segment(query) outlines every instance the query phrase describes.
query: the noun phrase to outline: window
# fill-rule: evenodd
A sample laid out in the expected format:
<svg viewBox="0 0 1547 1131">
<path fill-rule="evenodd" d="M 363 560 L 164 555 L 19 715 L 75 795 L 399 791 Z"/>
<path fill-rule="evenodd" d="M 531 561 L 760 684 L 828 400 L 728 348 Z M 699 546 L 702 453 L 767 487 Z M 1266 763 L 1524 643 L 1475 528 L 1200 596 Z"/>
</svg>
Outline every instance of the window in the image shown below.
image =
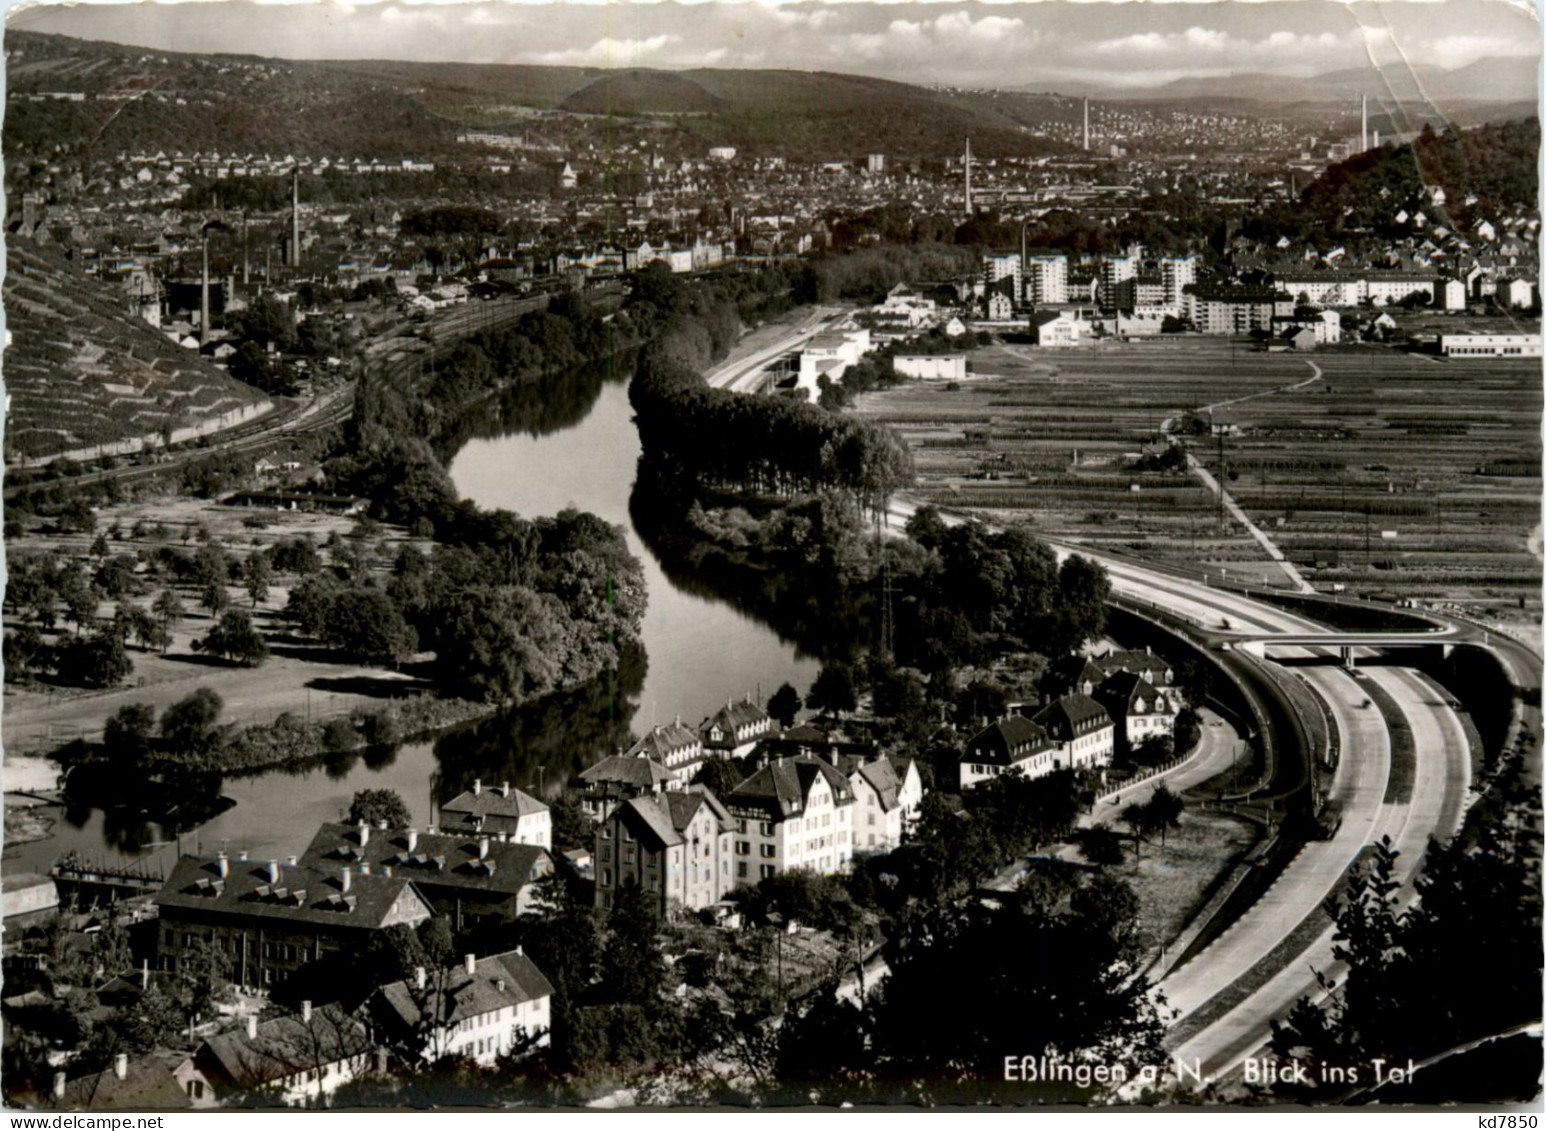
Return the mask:
<svg viewBox="0 0 1547 1131">
<path fill-rule="evenodd" d="M 760 865 L 760 877 L 764 879 L 770 878 L 776 874 L 776 870 L 773 865 Z"/>
<path fill-rule="evenodd" d="M 612 829 L 610 824 L 603 824 L 601 831 L 602 839 L 612 839 Z"/>
<path fill-rule="evenodd" d="M 760 855 L 765 858 L 773 858 L 775 855 L 775 846 L 768 844 L 764 844 L 760 846 Z"/>
<path fill-rule="evenodd" d="M 187 1082 L 187 1090 L 189 1097 L 195 1100 L 199 1100 L 203 1098 L 204 1092 L 204 1083 L 200 1080 L 191 1080 Z"/>
<path fill-rule="evenodd" d="M 627 865 L 631 865 L 635 863 L 635 849 L 631 846 L 625 849 L 625 856 L 624 863 Z"/>
<path fill-rule="evenodd" d="M 761 822 L 759 826 L 760 834 L 765 837 L 771 837 L 774 835 L 773 824 L 770 822 Z"/>
<path fill-rule="evenodd" d="M 736 841 L 736 852 L 741 855 L 750 855 L 751 851 L 751 845 L 749 841 Z"/>
<path fill-rule="evenodd" d="M 611 863 L 611 850 L 610 845 L 604 845 L 602 849 L 601 858 L 602 862 L 607 863 Z"/>
<path fill-rule="evenodd" d="M 747 878 L 749 869 L 748 862 L 742 861 L 737 863 L 737 874 L 738 878 Z"/>
<path fill-rule="evenodd" d="M 612 880 L 611 868 L 603 868 L 601 874 L 601 882 L 603 887 L 611 886 Z"/>
</svg>

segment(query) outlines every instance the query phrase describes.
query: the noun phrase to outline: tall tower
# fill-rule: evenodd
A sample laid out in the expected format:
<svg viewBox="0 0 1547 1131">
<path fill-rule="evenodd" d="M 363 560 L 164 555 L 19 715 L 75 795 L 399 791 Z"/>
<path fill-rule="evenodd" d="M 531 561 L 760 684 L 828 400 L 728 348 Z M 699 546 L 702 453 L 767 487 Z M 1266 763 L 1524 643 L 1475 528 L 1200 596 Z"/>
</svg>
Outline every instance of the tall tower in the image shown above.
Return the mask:
<svg viewBox="0 0 1547 1131">
<path fill-rule="evenodd" d="M 966 142 L 964 161 L 964 202 L 965 214 L 969 220 L 973 214 L 971 178 L 972 157 L 969 137 Z"/>
<path fill-rule="evenodd" d="M 1360 149 L 1361 153 L 1369 150 L 1368 105 L 1368 94 L 1361 96 L 1361 144 Z"/>
<path fill-rule="evenodd" d="M 292 202 L 292 228 L 291 265 L 294 270 L 299 271 L 301 260 L 301 236 L 299 206 L 299 169 L 293 172 L 292 187 L 293 191 Z"/>
<path fill-rule="evenodd" d="M 1090 149 L 1090 109 L 1088 95 L 1084 100 L 1083 149 L 1088 152 Z"/>
</svg>

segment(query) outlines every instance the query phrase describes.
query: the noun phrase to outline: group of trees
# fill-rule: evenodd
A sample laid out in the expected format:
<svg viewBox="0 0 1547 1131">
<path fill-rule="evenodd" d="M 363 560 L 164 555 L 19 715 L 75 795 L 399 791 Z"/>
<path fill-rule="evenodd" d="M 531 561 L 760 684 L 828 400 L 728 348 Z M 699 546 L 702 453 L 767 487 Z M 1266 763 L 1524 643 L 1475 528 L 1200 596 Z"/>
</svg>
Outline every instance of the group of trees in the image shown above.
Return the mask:
<svg viewBox="0 0 1547 1131">
<path fill-rule="evenodd" d="M 200 687 L 163 711 L 158 722 L 153 706 L 145 703 L 127 704 L 111 715 L 104 726 L 103 744 L 105 755 L 125 773 L 131 775 L 157 772 L 164 769 L 200 767 L 218 746 L 222 736 L 219 720 L 224 704 L 220 695 L 212 689 Z"/>
</svg>

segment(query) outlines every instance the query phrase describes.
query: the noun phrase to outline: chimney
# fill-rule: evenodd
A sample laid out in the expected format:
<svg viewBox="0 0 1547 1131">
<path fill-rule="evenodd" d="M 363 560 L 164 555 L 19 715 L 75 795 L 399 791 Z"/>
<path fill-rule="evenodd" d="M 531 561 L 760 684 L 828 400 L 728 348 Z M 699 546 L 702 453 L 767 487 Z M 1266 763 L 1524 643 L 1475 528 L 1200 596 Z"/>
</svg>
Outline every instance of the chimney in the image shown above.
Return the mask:
<svg viewBox="0 0 1547 1131">
<path fill-rule="evenodd" d="M 501 783 L 501 793 L 504 798 L 509 798 L 511 790 L 510 784 L 506 781 Z"/>
<path fill-rule="evenodd" d="M 149 985 L 149 966 L 148 959 L 142 960 L 141 981 L 141 987 L 142 991 L 148 989 Z"/>
<path fill-rule="evenodd" d="M 378 821 L 377 828 L 381 831 L 386 831 L 390 829 L 390 824 L 387 820 L 383 819 Z"/>
<path fill-rule="evenodd" d="M 62 1100 L 65 1095 L 67 1078 L 65 1071 L 59 1071 L 54 1074 L 53 1083 L 53 1094 L 56 1099 Z"/>
<path fill-rule="evenodd" d="M 288 865 L 293 867 L 298 865 L 298 856 L 292 855 L 285 858 Z"/>
<path fill-rule="evenodd" d="M 413 852 L 416 848 L 417 844 L 418 832 L 416 828 L 411 827 L 407 829 L 406 838 L 406 847 L 409 852 Z"/>
<path fill-rule="evenodd" d="M 238 861 L 247 861 L 249 858 L 249 851 L 246 849 L 241 849 L 238 854 Z"/>
<path fill-rule="evenodd" d="M 417 990 L 422 991 L 426 988 L 427 977 L 425 968 L 422 966 L 415 967 L 415 985 Z"/>
<path fill-rule="evenodd" d="M 1089 98 L 1085 97 L 1084 103 L 1083 149 L 1088 152 L 1090 148 L 1090 128 L 1089 105 Z"/>
<path fill-rule="evenodd" d="M 517 945 L 515 948 L 515 954 L 519 957 L 524 955 L 524 951 L 522 945 Z"/>
<path fill-rule="evenodd" d="M 971 160 L 970 137 L 966 139 L 964 162 L 964 203 L 966 216 L 970 219 L 973 214 L 971 183 Z"/>
<path fill-rule="evenodd" d="M 309 1000 L 303 1000 L 301 1007 L 301 1018 L 304 1023 L 310 1023 L 312 1015 L 312 1002 Z"/>
<path fill-rule="evenodd" d="M 226 853 L 222 852 L 217 856 L 217 866 L 219 874 L 222 878 L 226 878 L 229 874 L 229 859 Z"/>
<path fill-rule="evenodd" d="M 363 876 L 367 876 L 371 874 L 371 863 L 368 861 L 362 861 L 359 866 L 359 874 Z"/>
<path fill-rule="evenodd" d="M 249 1040 L 256 1040 L 258 1033 L 258 1017 L 256 1013 L 249 1013 L 246 1017 L 245 1021 L 246 1027 L 246 1035 Z"/>
<path fill-rule="evenodd" d="M 346 893 L 350 891 L 351 887 L 352 876 L 350 868 L 346 865 L 341 868 L 340 873 L 341 890 Z"/>
<path fill-rule="evenodd" d="M 128 1057 L 127 1053 L 121 1052 L 115 1055 L 114 1062 L 114 1074 L 118 1080 L 126 1079 L 128 1063 Z"/>
<path fill-rule="evenodd" d="M 293 173 L 292 226 L 292 267 L 299 271 L 301 256 L 301 238 L 299 208 L 299 169 Z"/>
<path fill-rule="evenodd" d="M 481 780 L 475 778 L 473 785 L 473 793 L 476 797 L 481 794 Z"/>
<path fill-rule="evenodd" d="M 490 839 L 486 836 L 480 839 L 479 844 L 479 859 L 482 860 L 488 857 L 490 845 Z"/>
<path fill-rule="evenodd" d="M 470 953 L 465 956 L 465 971 L 470 977 L 476 974 L 476 956 Z"/>
<path fill-rule="evenodd" d="M 267 864 L 267 872 L 269 883 L 278 883 L 280 879 L 280 866 L 277 860 L 269 860 Z"/>
<path fill-rule="evenodd" d="M 362 820 L 358 825 L 359 845 L 364 848 L 368 843 L 371 829 L 370 824 Z"/>
<path fill-rule="evenodd" d="M 505 979 L 501 977 L 496 980 L 496 984 L 497 992 L 504 994 L 506 986 Z"/>
</svg>

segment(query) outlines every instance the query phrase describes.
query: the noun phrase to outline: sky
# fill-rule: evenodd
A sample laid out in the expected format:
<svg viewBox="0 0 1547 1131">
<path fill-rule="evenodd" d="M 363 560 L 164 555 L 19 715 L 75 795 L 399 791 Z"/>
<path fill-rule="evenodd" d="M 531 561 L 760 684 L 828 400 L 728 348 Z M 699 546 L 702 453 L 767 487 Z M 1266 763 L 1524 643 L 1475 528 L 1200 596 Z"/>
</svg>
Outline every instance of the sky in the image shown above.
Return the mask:
<svg viewBox="0 0 1547 1131">
<path fill-rule="evenodd" d="M 928 84 L 1010 88 L 1073 80 L 1114 87 L 1157 85 L 1180 77 L 1259 72 L 1305 77 L 1359 66 L 1416 64 L 1451 69 L 1502 56 L 1537 56 L 1542 32 L 1530 0 L 1251 0 L 1109 3 L 1104 0 L 985 3 L 851 0 L 844 2 L 617 0 L 344 3 L 331 0 L 262 4 L 216 0 L 131 3 L 30 4 L 9 7 L 7 26 L 172 50 L 243 53 L 292 58 L 363 58 L 684 69 L 705 66 L 841 71 Z"/>
</svg>

